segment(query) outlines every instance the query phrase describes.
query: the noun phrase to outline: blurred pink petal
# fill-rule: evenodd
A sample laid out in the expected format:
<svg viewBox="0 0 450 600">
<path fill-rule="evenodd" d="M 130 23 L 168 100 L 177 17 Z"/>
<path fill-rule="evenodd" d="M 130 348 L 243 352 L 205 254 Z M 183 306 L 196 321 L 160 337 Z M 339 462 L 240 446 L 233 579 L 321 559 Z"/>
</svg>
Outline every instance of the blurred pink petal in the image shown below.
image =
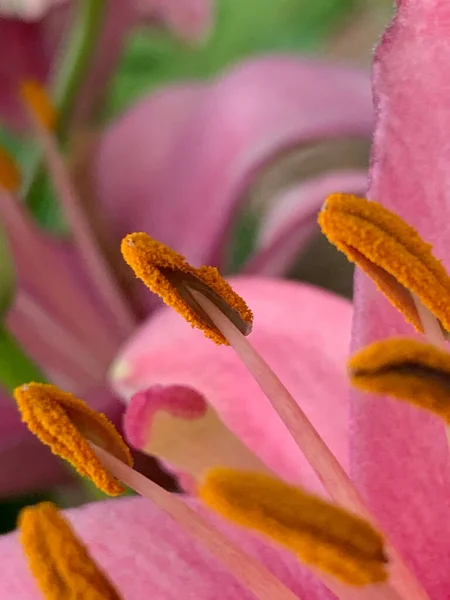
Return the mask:
<svg viewBox="0 0 450 600">
<path fill-rule="evenodd" d="M 213 558 L 186 534 L 167 516 L 152 505 L 148 500 L 140 498 L 128 498 L 87 505 L 66 512 L 76 532 L 86 544 L 92 556 L 103 570 L 107 573 L 121 595 L 128 600 L 172 600 L 176 598 L 191 598 L 197 600 L 216 600 L 221 597 L 230 600 L 253 600 L 253 595 L 247 591 Z M 240 546 L 259 560 L 287 586 L 303 600 L 329 600 L 331 596 L 298 562 L 295 557 L 281 550 L 273 548 L 245 532 L 223 524 L 215 517 L 215 524 L 232 537 Z M 0 539 L 0 561 L 2 565 L 2 593 L 4 598 L 19 600 L 41 600 L 40 595 L 27 567 L 23 551 L 19 544 L 17 534 L 11 534 Z"/>
<path fill-rule="evenodd" d="M 225 425 L 270 468 L 288 481 L 301 481 L 316 489 L 321 489 L 318 481 L 264 395 L 230 348 L 216 346 L 169 309 L 161 309 L 144 325 L 120 352 L 112 371 L 112 385 L 126 398 L 136 391 L 154 386 L 185 385 L 197 391 L 214 408 Z M 294 396 L 342 464 L 347 466 L 347 389 L 345 369 L 350 329 L 351 307 L 347 301 L 312 287 L 285 281 L 244 278 L 231 279 L 235 290 L 244 297 L 254 312 L 255 320 L 251 341 Z"/>
<path fill-rule="evenodd" d="M 0 395 L 0 459 L 1 463 L 0 476 L 0 497 L 4 497 L 48 489 L 48 487 L 68 480 L 68 472 L 63 463 L 52 455 L 50 450 L 41 443 L 35 436 L 30 433 L 25 425 L 21 423 L 21 418 L 13 400 L 2 391 Z"/>
<path fill-rule="evenodd" d="M 256 249 L 243 268 L 244 273 L 257 273 L 261 275 L 274 275 L 287 271 L 307 244 L 312 234 L 317 231 L 317 216 L 325 198 L 332 189 L 356 193 L 364 191 L 367 185 L 367 173 L 363 171 L 343 171 L 334 172 L 293 187 L 281 193 L 279 197 L 274 198 L 273 207 L 265 217 L 263 225 L 260 229 Z"/>
<path fill-rule="evenodd" d="M 369 197 L 397 212 L 417 229 L 425 240 L 433 244 L 436 254 L 449 268 L 450 262 L 448 239 L 450 235 L 449 171 L 450 149 L 448 138 L 450 130 L 450 98 L 447 90 L 450 73 L 450 47 L 448 43 L 449 4 L 440 0 L 405 1 L 400 4 L 396 19 L 386 33 L 376 55 L 374 70 L 374 82 L 378 116 L 373 152 Z M 448 517 L 450 492 L 450 464 L 448 447 L 442 423 L 432 416 L 393 400 L 355 394 L 352 404 L 352 467 L 355 478 L 382 523 L 392 535 L 392 539 L 415 569 L 433 600 L 447 600 L 450 583 L 450 522 Z M 411 335 L 413 330 L 361 274 L 357 276 L 355 327 L 353 345 L 355 349 L 373 340 L 397 334 Z"/>
<path fill-rule="evenodd" d="M 137 103 L 105 131 L 100 139 L 97 153 L 94 164 L 98 199 L 108 216 L 108 224 L 118 246 L 125 235 L 133 231 L 145 231 L 162 241 L 166 238 L 175 243 L 178 230 L 172 236 L 171 231 L 175 229 L 176 205 L 171 207 L 166 199 L 156 195 L 155 191 L 172 153 L 202 95 L 203 86 L 199 84 L 178 84 L 163 90 Z M 150 294 L 144 287 L 140 285 L 141 295 L 146 306 L 152 309 L 158 302 L 157 297 Z M 120 161 L 120 169 L 117 169 L 117 161 Z M 178 240 L 177 249 L 180 244 L 183 240 Z"/>
<path fill-rule="evenodd" d="M 39 24 L 26 22 L 14 19 L 5 19 L 0 17 L 0 56 L 8 56 L 8 60 L 1 60 L 0 65 L 0 123 L 12 125 L 16 127 L 21 125 L 25 117 L 19 105 L 17 93 L 19 81 L 24 78 L 32 78 L 43 81 L 47 77 L 50 58 L 49 49 L 40 29 Z"/>
<path fill-rule="evenodd" d="M 222 257 L 222 250 L 231 221 L 246 190 L 259 170 L 281 152 L 299 144 L 337 137 L 370 137 L 372 125 L 372 109 L 368 76 L 366 72 L 286 55 L 258 58 L 242 64 L 210 84 L 195 88 L 186 103 L 187 87 L 183 86 L 162 92 L 141 102 L 107 132 L 100 145 L 97 160 L 98 194 L 103 204 L 115 217 L 113 225 L 118 236 L 137 229 L 144 230 L 188 256 L 194 264 L 219 262 Z M 165 102 L 171 119 L 179 90 L 179 117 L 174 126 L 162 121 Z M 170 127 L 167 141 L 160 152 L 158 145 L 166 127 Z"/>
</svg>

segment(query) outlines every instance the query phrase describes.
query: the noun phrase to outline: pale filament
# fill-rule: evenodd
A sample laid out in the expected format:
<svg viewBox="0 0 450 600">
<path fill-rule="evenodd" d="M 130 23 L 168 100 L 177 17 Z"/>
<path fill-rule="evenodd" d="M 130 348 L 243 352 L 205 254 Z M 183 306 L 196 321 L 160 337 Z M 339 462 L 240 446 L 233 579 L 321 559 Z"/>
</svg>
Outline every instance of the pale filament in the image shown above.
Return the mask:
<svg viewBox="0 0 450 600">
<path fill-rule="evenodd" d="M 187 532 L 220 561 L 246 589 L 250 590 L 258 600 L 302 600 L 287 588 L 269 571 L 259 562 L 247 554 L 175 494 L 171 494 L 103 449 L 91 442 L 89 443 L 109 473 L 142 496 L 147 498 L 172 518 Z M 388 583 L 361 587 L 352 587 L 336 581 L 334 578 L 315 571 L 316 574 L 331 591 L 337 596 L 338 600 L 407 600 L 397 594 Z"/>
<path fill-rule="evenodd" d="M 364 503 L 353 483 L 305 414 L 279 379 L 242 333 L 234 325 L 212 302 L 199 292 L 190 288 L 190 291 L 194 298 L 231 345 L 267 397 L 292 436 L 298 447 L 307 459 L 333 500 L 338 504 L 368 520 L 379 530 L 381 530 L 374 517 Z M 395 548 L 388 542 L 388 550 L 391 560 L 391 583 L 401 598 L 409 600 L 430 600 L 428 596 L 414 575 L 408 568 Z"/>
</svg>

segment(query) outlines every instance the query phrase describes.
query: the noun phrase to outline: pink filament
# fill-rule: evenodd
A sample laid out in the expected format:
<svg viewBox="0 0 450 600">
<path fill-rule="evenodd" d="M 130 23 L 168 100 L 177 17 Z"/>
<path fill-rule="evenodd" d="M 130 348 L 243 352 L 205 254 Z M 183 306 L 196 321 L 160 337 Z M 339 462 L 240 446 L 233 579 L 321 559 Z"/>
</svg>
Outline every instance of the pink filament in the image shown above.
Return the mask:
<svg viewBox="0 0 450 600">
<path fill-rule="evenodd" d="M 177 496 L 168 492 L 130 467 L 91 442 L 91 445 L 108 472 L 141 495 L 149 499 L 170 516 L 186 531 L 224 564 L 240 583 L 248 589 L 260 600 L 300 600 L 297 596 L 287 588 L 269 571 L 257 561 L 245 553 L 230 540 L 217 530 L 200 515 L 186 504 Z"/>
<path fill-rule="evenodd" d="M 260 600 L 300 600 L 297 596 L 283 585 L 276 577 L 261 564 L 244 552 L 206 520 L 177 496 L 166 491 L 153 482 L 101 448 L 89 442 L 108 472 L 142 496 L 147 498 L 175 520 L 179 525 L 208 550 L 248 589 Z M 390 587 L 389 583 L 359 587 L 348 586 L 323 573 L 315 571 L 316 575 L 336 596 L 337 600 L 404 600 Z"/>
<path fill-rule="evenodd" d="M 351 480 L 307 417 L 286 388 L 250 343 L 231 321 L 208 299 L 200 293 L 190 287 L 190 292 L 201 307 L 228 341 L 269 400 L 299 448 L 303 453 L 330 495 L 338 504 L 370 521 L 380 529 Z M 413 574 L 407 567 L 396 550 L 389 544 L 388 549 L 391 559 L 391 582 L 400 596 L 411 600 L 429 600 L 428 596 Z"/>
</svg>

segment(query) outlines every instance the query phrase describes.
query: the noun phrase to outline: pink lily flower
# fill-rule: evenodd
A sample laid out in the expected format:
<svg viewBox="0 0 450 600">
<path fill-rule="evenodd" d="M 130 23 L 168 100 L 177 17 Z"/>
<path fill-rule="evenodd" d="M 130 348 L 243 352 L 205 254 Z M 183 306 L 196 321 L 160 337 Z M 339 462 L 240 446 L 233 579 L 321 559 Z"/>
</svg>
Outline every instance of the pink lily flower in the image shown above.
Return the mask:
<svg viewBox="0 0 450 600">
<path fill-rule="evenodd" d="M 237 211 L 246 202 L 246 193 L 268 167 L 275 165 L 279 156 L 295 146 L 319 147 L 321 143 L 352 138 L 364 141 L 370 134 L 373 120 L 366 72 L 281 55 L 249 61 L 209 84 L 176 85 L 142 100 L 108 128 L 99 139 L 91 161 L 90 195 L 86 206 L 79 204 L 72 189 L 67 195 L 68 176 L 63 167 L 63 205 L 72 217 L 76 208 L 75 244 L 55 242 L 36 229 L 16 203 L 3 194 L 0 213 L 7 226 L 19 275 L 19 290 L 7 320 L 11 330 L 53 381 L 89 399 L 96 399 L 95 407 L 117 418 L 123 406 L 97 390 L 104 384 L 106 372 L 123 343 L 147 315 L 151 318 L 158 303 L 126 274 L 123 280 L 123 262 L 118 251 L 120 239 L 130 231 L 142 229 L 193 259 L 198 264 L 217 264 L 226 270 L 226 250 Z M 260 241 L 245 267 L 248 272 L 280 273 L 287 268 L 315 227 L 315 219 L 324 195 L 337 187 L 357 192 L 365 188 L 365 170 L 332 165 L 330 171 L 322 175 L 315 170 L 305 181 L 290 181 L 287 187 L 279 186 L 279 218 L 274 205 L 262 221 Z M 42 465 L 49 469 L 47 475 L 34 467 L 31 489 L 40 481 L 47 486 L 56 464 L 45 448 L 39 448 L 20 422 L 17 412 L 6 397 L 0 401 L 4 424 L 8 422 L 8 462 L 12 473 L 21 470 L 23 478 L 17 487 L 13 475 L 0 480 L 2 494 L 25 489 L 27 466 L 35 452 L 43 452 Z M 99 237 L 79 238 L 80 224 Z M 295 238 L 295 228 L 301 232 L 303 243 Z M 54 173 L 55 155 L 49 162 Z M 99 278 L 98 261 L 103 265 Z"/>
<path fill-rule="evenodd" d="M 387 596 L 375 589 L 348 589 L 342 596 L 356 599 L 381 598 L 447 600 L 450 583 L 448 540 L 448 450 L 442 425 L 433 417 L 391 400 L 353 395 L 350 416 L 345 405 L 345 385 L 339 367 L 339 354 L 345 350 L 347 303 L 296 284 L 241 279 L 236 286 L 255 303 L 255 343 L 292 390 L 301 377 L 304 396 L 299 389 L 295 395 L 328 444 L 346 467 L 347 450 L 351 472 L 374 514 L 424 588 Z M 444 240 L 437 235 L 444 220 L 429 198 L 434 195 L 444 198 L 442 155 L 446 153 L 445 125 L 448 118 L 448 102 L 442 77 L 450 58 L 446 34 L 449 15 L 448 6 L 438 0 L 418 2 L 403 1 L 377 52 L 375 66 L 375 90 L 378 112 L 369 194 L 401 213 L 416 226 L 428 240 L 435 243 L 436 254 L 444 256 Z M 258 388 L 248 388 L 227 348 L 210 349 L 210 354 L 202 353 L 195 332 L 169 322 L 176 317 L 162 311 L 125 348 L 112 376 L 124 395 L 150 384 L 130 401 L 129 434 L 138 444 L 147 443 L 165 425 L 156 412 L 168 412 L 173 424 L 186 422 L 185 432 L 189 426 L 189 408 L 197 410 L 209 402 L 225 424 L 244 440 L 255 456 L 278 475 L 310 487 L 318 485 L 304 465 L 298 462 L 298 452 L 284 444 L 277 434 L 280 423 L 259 397 L 253 406 L 252 393 L 259 394 Z M 176 596 L 204 600 L 221 596 L 238 600 L 252 597 L 247 590 L 225 573 L 161 513 L 142 498 L 85 507 L 69 513 L 75 527 L 123 597 L 138 600 L 151 592 L 159 600 Z M 411 331 L 367 281 L 358 276 L 353 345 L 359 346 L 377 338 Z M 252 535 L 229 528 L 226 532 L 300 598 L 315 600 L 333 597 L 271 545 L 256 546 Z M 9 535 L 0 545 L 5 570 L 4 584 L 12 597 L 25 600 L 37 598 L 14 535 Z M 192 394 L 164 396 L 164 388 L 181 384 L 200 391 L 201 399 L 195 403 Z M 200 455 L 203 464 L 209 460 L 217 438 Z M 180 464 L 180 456 L 166 453 L 162 457 Z M 178 448 L 184 458 L 187 448 L 181 438 Z M 332 427 L 340 413 L 344 427 Z M 258 313 L 269 317 L 258 326 Z M 424 117 L 424 103 L 434 106 Z M 280 347 L 274 347 L 280 329 Z M 184 367 L 192 361 L 197 370 Z M 171 362 L 177 375 L 171 379 Z"/>
<path fill-rule="evenodd" d="M 8 61 L 2 61 L 0 68 L 0 119 L 10 127 L 22 129 L 27 122 L 26 116 L 19 101 L 18 92 L 21 81 L 25 79 L 34 79 L 44 84 L 52 82 L 56 62 L 64 48 L 63 41 L 69 30 L 74 8 L 67 0 L 40 2 L 27 0 L 26 2 L 7 4 L 0 8 L 0 53 L 8 57 Z M 149 18 L 174 32 L 180 38 L 192 41 L 204 39 L 211 30 L 213 18 L 213 5 L 209 0 L 128 0 L 123 2 L 110 1 L 107 5 L 105 20 L 97 43 L 94 57 L 77 96 L 73 122 L 78 123 L 86 120 L 106 85 L 119 59 L 126 36 L 132 27 Z"/>
<path fill-rule="evenodd" d="M 260 334 L 261 352 L 268 353 L 268 359 L 283 377 L 302 378 L 304 386 L 312 385 L 305 396 L 298 393 L 298 400 L 313 417 L 316 401 L 322 408 L 315 424 L 346 467 L 346 453 L 348 448 L 350 470 L 374 513 L 425 589 L 393 597 L 446 600 L 449 591 L 448 512 L 449 483 L 447 446 L 443 429 L 433 417 L 391 400 L 353 395 L 349 422 L 346 418 L 345 390 L 339 394 L 339 369 L 332 369 L 333 379 L 310 372 L 310 364 L 319 369 L 325 363 L 324 374 L 342 350 L 340 335 L 332 335 L 342 325 L 345 339 L 345 303 L 293 284 L 242 281 L 237 285 L 248 293 L 251 286 L 271 286 L 273 294 L 259 292 L 258 312 L 265 303 L 270 318 L 255 329 L 255 341 Z M 446 152 L 447 97 L 442 77 L 449 61 L 446 31 L 449 15 L 447 5 L 438 0 L 418 2 L 403 1 L 377 52 L 375 64 L 375 93 L 378 112 L 369 195 L 393 208 L 414 224 L 445 260 L 444 238 L 438 234 L 446 222 L 441 213 L 429 198 L 445 197 L 442 159 Z M 140 425 L 130 415 L 129 434 L 139 444 L 151 437 L 151 429 L 164 424 L 156 413 L 158 409 L 169 413 L 170 397 L 163 398 L 155 383 L 166 387 L 184 383 L 201 392 L 203 402 L 210 402 L 222 420 L 242 438 L 257 457 L 282 477 L 293 480 L 290 464 L 299 457 L 285 445 L 273 446 L 279 421 L 267 417 L 265 402 L 251 409 L 252 399 L 227 351 L 200 355 L 194 331 L 168 326 L 171 316 L 161 312 L 157 318 L 165 326 L 158 330 L 156 318 L 126 347 L 112 375 L 122 391 L 129 393 L 149 383 L 151 389 L 132 398 L 135 409 L 147 408 Z M 151 592 L 160 600 L 174 595 L 208 600 L 219 595 L 238 599 L 250 597 L 240 584 L 223 579 L 224 573 L 175 527 L 141 498 L 79 509 L 70 513 L 75 527 L 122 594 L 133 600 Z M 410 333 L 410 329 L 365 278 L 357 277 L 354 347 L 394 333 Z M 255 548 L 250 534 L 229 532 L 235 539 L 301 598 L 317 600 L 331 596 L 304 577 L 300 570 L 283 562 L 283 553 L 272 547 Z M 11 534 L 0 545 L 5 569 L 4 584 L 10 595 L 25 600 L 37 597 L 14 538 Z M 191 335 L 193 351 L 176 360 L 183 336 Z M 318 485 L 303 466 L 295 474 L 306 487 Z M 172 402 L 178 421 L 187 420 L 179 395 Z M 328 411 L 342 412 L 344 428 L 335 430 Z M 308 351 L 297 357 L 296 344 L 287 341 L 297 338 L 297 326 L 304 349 L 309 340 Z M 349 591 L 351 598 L 374 598 L 364 589 Z M 278 337 L 269 335 L 279 327 L 282 350 L 271 347 Z M 197 361 L 198 370 L 184 370 L 183 361 Z M 316 304 L 325 324 L 312 323 Z M 314 395 L 314 386 L 330 384 L 330 390 Z M 299 294 L 312 294 L 310 303 L 298 304 Z M 296 288 L 280 297 L 284 285 Z M 265 428 L 253 437 L 252 425 Z M 171 361 L 178 374 L 171 380 Z M 155 336 L 146 344 L 146 330 Z M 294 308 L 286 311 L 292 294 Z M 430 104 L 434 110 L 424 113 L 424 106 Z M 201 459 L 210 459 L 208 450 Z M 153 381 L 153 367 L 158 373 Z"/>
</svg>

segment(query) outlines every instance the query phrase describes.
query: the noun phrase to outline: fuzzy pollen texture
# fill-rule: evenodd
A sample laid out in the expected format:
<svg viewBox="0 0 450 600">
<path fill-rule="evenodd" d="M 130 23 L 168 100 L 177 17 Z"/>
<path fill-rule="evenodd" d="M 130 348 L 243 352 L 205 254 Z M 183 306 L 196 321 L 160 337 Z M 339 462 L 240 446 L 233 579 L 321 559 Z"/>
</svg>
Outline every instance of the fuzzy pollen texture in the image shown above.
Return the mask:
<svg viewBox="0 0 450 600">
<path fill-rule="evenodd" d="M 160 296 L 167 305 L 171 307 L 182 316 L 194 327 L 201 329 L 206 336 L 218 344 L 228 345 L 228 341 L 203 312 L 189 293 L 189 287 L 202 292 L 219 307 L 226 307 L 226 313 L 234 315 L 237 319 L 243 323 L 247 334 L 251 329 L 253 316 L 251 311 L 244 301 L 221 276 L 216 268 L 206 266 L 195 268 L 188 264 L 183 256 L 144 233 L 131 233 L 123 239 L 121 247 L 122 255 L 137 277 L 142 280 L 150 290 Z"/>
<path fill-rule="evenodd" d="M 96 412 L 75 396 L 52 385 L 39 383 L 29 383 L 15 389 L 14 396 L 23 419 L 31 431 L 45 444 L 51 447 L 52 452 L 70 462 L 81 475 L 89 478 L 106 494 L 114 496 L 122 494 L 125 488 L 107 472 L 90 445 L 89 441 L 101 447 L 129 466 L 133 463 L 130 451 L 120 435 L 105 415 Z"/>
<path fill-rule="evenodd" d="M 239 472 L 231 469 L 217 468 L 209 471 L 199 491 L 200 496 L 205 503 L 221 515 L 244 527 L 258 531 L 294 552 L 301 561 L 330 574 L 349 585 L 358 586 L 383 582 L 387 579 L 386 564 L 387 560 L 382 537 L 369 523 L 337 506 L 328 503 L 306 492 L 267 475 L 250 472 Z"/>
<path fill-rule="evenodd" d="M 383 395 L 388 395 L 410 402 L 421 408 L 431 411 L 450 423 L 450 354 L 430 344 L 423 343 L 416 340 L 404 338 L 392 338 L 372 343 L 355 354 L 350 360 L 348 366 L 351 383 L 356 387 L 365 391 Z"/>
<path fill-rule="evenodd" d="M 323 232 L 330 242 L 346 255 L 349 260 L 355 263 L 373 279 L 379 289 L 418 331 L 424 331 L 410 292 L 414 293 L 431 312 L 437 317 L 446 331 L 450 331 L 450 279 L 442 263 L 432 254 L 432 246 L 424 241 L 416 230 L 403 221 L 400 217 L 377 203 L 346 194 L 334 194 L 328 198 L 318 220 Z"/>
<path fill-rule="evenodd" d="M 77 598 L 85 600 L 120 600 L 121 597 L 110 582 L 91 557 L 83 544 L 77 537 L 69 524 L 58 511 L 55 505 L 49 502 L 45 502 L 35 506 L 24 508 L 20 514 L 19 519 L 20 539 L 28 561 L 29 567 L 43 595 L 46 600 L 62 600 L 72 598 Z"/>
</svg>

